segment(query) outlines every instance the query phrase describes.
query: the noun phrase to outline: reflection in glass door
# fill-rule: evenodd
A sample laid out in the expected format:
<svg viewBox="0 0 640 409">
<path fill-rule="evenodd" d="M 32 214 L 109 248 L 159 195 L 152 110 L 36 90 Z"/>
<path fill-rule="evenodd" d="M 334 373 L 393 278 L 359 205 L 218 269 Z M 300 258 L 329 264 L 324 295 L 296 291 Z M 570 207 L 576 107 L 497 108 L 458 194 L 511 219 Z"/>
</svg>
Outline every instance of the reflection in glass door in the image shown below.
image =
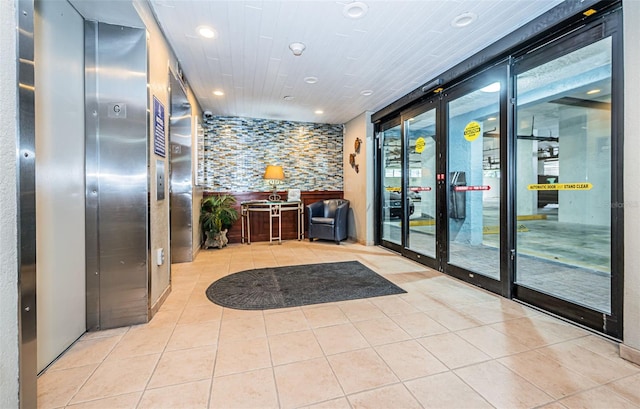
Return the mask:
<svg viewBox="0 0 640 409">
<path fill-rule="evenodd" d="M 500 147 L 500 82 L 485 81 L 472 92 L 467 93 L 448 102 L 447 141 L 448 163 L 448 265 L 459 267 L 469 272 L 500 280 L 500 234 L 501 228 L 500 205 L 501 180 L 500 169 L 501 156 Z"/>
<path fill-rule="evenodd" d="M 381 149 L 381 172 L 380 195 L 382 203 L 381 219 L 380 223 L 381 235 L 382 240 L 399 245 L 402 245 L 402 228 L 403 212 L 401 188 L 403 176 L 402 163 L 401 126 L 398 124 L 394 126 L 384 127 L 378 135 L 380 139 Z"/>
<path fill-rule="evenodd" d="M 404 120 L 405 127 L 408 174 L 407 196 L 409 219 L 409 228 L 406 246 L 415 252 L 435 258 L 436 252 L 436 110 L 432 109 Z"/>
<path fill-rule="evenodd" d="M 611 313 L 611 81 L 612 45 L 611 38 L 606 38 L 555 59 L 528 63 L 516 77 L 517 101 L 517 199 L 517 217 L 523 228 L 517 231 L 516 284 L 605 313 Z"/>
</svg>

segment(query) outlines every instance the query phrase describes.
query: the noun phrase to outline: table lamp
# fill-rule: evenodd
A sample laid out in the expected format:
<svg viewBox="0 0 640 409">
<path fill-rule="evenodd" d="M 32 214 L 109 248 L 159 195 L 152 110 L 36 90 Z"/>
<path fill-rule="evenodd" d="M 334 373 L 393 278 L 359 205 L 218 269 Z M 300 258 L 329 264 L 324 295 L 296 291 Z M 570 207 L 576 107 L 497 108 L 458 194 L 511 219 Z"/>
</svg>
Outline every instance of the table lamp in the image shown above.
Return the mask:
<svg viewBox="0 0 640 409">
<path fill-rule="evenodd" d="M 284 180 L 284 174 L 282 166 L 276 165 L 267 165 L 263 178 L 271 185 L 273 190 L 271 195 L 269 196 L 269 200 L 274 201 L 278 201 L 282 198 L 277 194 L 276 186 L 281 183 L 282 180 Z"/>
</svg>

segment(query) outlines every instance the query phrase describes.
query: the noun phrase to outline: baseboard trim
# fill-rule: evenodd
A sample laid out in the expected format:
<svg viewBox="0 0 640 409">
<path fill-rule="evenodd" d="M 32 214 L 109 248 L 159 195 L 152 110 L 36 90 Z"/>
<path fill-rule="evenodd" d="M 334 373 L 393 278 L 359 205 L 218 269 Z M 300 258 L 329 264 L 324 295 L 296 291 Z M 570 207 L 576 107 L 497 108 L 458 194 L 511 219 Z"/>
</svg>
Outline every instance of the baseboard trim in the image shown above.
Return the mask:
<svg viewBox="0 0 640 409">
<path fill-rule="evenodd" d="M 620 357 L 633 363 L 640 365 L 640 350 L 630 347 L 624 344 L 620 344 L 619 349 L 620 353 Z"/>
<path fill-rule="evenodd" d="M 164 291 L 158 299 L 156 303 L 150 308 L 149 321 L 153 318 L 163 304 L 164 303 L 171 292 L 171 285 L 169 285 Z"/>
</svg>

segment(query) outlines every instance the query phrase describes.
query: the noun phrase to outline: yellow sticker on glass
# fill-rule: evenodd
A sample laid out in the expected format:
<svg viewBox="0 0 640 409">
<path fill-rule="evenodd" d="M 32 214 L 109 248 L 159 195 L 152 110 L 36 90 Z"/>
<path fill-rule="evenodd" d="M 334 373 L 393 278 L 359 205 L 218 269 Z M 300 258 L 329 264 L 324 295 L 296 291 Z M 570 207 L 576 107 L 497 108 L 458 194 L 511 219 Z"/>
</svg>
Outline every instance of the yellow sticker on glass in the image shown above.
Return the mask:
<svg viewBox="0 0 640 409">
<path fill-rule="evenodd" d="M 530 184 L 527 186 L 528 190 L 591 190 L 593 186 L 591 183 L 585 182 L 579 182 L 575 183 L 563 183 L 541 184 Z"/>
<path fill-rule="evenodd" d="M 424 151 L 426 144 L 425 140 L 423 137 L 419 137 L 418 139 L 417 137 L 415 149 L 416 153 L 421 153 Z"/>
<path fill-rule="evenodd" d="M 465 140 L 471 142 L 475 140 L 480 136 L 481 130 L 481 126 L 478 122 L 474 121 L 471 121 L 465 126 L 464 131 L 464 136 Z"/>
</svg>

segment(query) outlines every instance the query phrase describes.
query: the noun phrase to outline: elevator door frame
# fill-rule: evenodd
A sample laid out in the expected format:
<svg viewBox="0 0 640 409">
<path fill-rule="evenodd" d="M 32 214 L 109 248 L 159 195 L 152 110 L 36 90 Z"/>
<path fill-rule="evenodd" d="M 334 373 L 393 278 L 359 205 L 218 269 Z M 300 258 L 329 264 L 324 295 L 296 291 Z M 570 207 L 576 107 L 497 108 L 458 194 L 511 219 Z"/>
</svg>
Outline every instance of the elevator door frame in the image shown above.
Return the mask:
<svg viewBox="0 0 640 409">
<path fill-rule="evenodd" d="M 168 81 L 170 85 L 169 154 L 169 179 L 170 258 L 171 264 L 193 261 L 193 199 L 193 172 L 191 134 L 192 136 L 192 109 L 180 80 L 171 72 L 169 72 Z"/>
</svg>

